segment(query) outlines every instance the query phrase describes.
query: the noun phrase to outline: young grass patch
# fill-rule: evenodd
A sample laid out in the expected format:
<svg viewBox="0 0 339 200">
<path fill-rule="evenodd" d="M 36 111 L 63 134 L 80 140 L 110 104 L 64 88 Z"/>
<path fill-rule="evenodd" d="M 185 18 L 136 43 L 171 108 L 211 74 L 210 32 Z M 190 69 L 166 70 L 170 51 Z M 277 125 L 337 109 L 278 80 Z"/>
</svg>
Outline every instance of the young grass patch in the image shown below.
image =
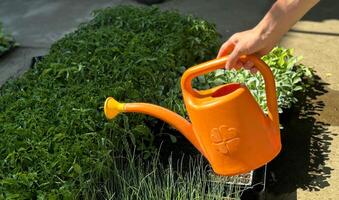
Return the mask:
<svg viewBox="0 0 339 200">
<path fill-rule="evenodd" d="M 143 158 L 135 154 L 133 150 L 126 147 L 125 156 L 115 155 L 113 169 L 111 174 L 107 174 L 102 183 L 87 191 L 85 197 L 89 199 L 93 197 L 107 199 L 133 199 L 138 200 L 151 199 L 155 200 L 160 199 L 168 200 L 177 199 L 205 199 L 209 200 L 216 199 L 239 199 L 242 191 L 246 187 L 234 184 L 227 184 L 222 181 L 211 181 L 211 168 L 207 166 L 202 157 L 183 157 L 179 160 L 173 161 L 170 156 L 167 164 L 159 163 L 159 155 L 154 156 L 148 163 Z"/>
</svg>

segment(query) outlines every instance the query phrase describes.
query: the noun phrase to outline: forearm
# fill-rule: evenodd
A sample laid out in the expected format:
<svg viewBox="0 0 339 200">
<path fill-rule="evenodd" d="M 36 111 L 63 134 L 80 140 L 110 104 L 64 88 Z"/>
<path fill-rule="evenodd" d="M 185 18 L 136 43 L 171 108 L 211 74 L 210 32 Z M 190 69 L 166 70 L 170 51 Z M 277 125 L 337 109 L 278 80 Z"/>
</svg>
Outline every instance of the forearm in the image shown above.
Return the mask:
<svg viewBox="0 0 339 200">
<path fill-rule="evenodd" d="M 311 9 L 315 4 L 319 2 L 319 0 L 277 0 L 268 12 L 260 22 L 254 29 L 259 32 L 263 39 L 267 39 L 274 43 L 278 41 L 297 21 L 305 15 L 307 11 Z"/>
<path fill-rule="evenodd" d="M 257 26 L 252 29 L 234 34 L 222 45 L 218 53 L 218 58 L 228 55 L 228 61 L 225 66 L 226 69 L 236 68 L 237 69 L 243 66 L 253 72 L 254 66 L 253 68 L 254 63 L 242 63 L 237 60 L 241 55 L 256 54 L 259 56 L 265 55 L 271 51 L 273 47 L 277 44 L 282 36 L 309 10 L 321 0 L 277 0 Z"/>
</svg>

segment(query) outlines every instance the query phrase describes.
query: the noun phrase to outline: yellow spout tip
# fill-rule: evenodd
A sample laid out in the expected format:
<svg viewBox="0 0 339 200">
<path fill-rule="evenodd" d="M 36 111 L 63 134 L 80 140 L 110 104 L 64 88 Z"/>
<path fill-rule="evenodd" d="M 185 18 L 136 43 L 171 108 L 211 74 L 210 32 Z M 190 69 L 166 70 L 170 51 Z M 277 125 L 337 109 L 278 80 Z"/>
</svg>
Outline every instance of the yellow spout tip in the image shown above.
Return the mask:
<svg viewBox="0 0 339 200">
<path fill-rule="evenodd" d="M 124 103 L 120 103 L 113 98 L 112 97 L 108 97 L 105 102 L 104 107 L 104 112 L 107 119 L 112 119 L 117 115 L 124 110 Z"/>
</svg>

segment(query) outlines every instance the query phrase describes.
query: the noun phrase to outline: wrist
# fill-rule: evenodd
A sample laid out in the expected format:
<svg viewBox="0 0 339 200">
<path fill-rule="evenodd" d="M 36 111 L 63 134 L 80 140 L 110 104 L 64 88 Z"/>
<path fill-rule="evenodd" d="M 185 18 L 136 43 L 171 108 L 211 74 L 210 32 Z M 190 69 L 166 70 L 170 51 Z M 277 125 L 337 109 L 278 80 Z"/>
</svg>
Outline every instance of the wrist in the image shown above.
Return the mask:
<svg viewBox="0 0 339 200">
<path fill-rule="evenodd" d="M 264 17 L 264 18 L 260 23 L 253 28 L 254 32 L 263 43 L 263 44 L 272 43 L 276 43 L 282 35 L 280 33 L 283 31 L 280 31 L 280 29 L 278 25 L 278 20 L 273 17 L 273 16 L 268 15 Z"/>
</svg>

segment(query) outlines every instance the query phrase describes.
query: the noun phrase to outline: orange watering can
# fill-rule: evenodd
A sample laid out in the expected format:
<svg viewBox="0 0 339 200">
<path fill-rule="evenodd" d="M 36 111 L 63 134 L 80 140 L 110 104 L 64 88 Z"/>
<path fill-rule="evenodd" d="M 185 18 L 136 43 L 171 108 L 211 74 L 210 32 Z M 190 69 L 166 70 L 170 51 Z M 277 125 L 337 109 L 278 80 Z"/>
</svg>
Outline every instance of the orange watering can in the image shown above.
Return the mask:
<svg viewBox="0 0 339 200">
<path fill-rule="evenodd" d="M 107 97 L 104 107 L 105 114 L 108 119 L 112 119 L 120 112 L 134 112 L 147 114 L 160 119 L 170 124 L 178 130 L 201 152 L 211 165 L 214 172 L 225 176 L 245 173 L 260 167 L 270 161 L 279 153 L 281 148 L 279 124 L 278 111 L 274 78 L 272 73 L 268 66 L 261 60 L 253 55 L 250 55 L 239 58 L 243 61 L 252 61 L 257 69 L 261 72 L 265 81 L 265 87 L 268 111 L 266 116 L 245 85 L 237 83 L 233 83 L 222 85 L 206 90 L 197 90 L 193 89 L 191 83 L 193 78 L 224 67 L 227 61 L 227 57 L 220 58 L 206 62 L 190 68 L 184 73 L 181 79 L 181 85 L 184 101 L 191 123 L 179 115 L 165 108 L 156 105 L 145 103 L 119 103 L 111 97 Z"/>
</svg>

